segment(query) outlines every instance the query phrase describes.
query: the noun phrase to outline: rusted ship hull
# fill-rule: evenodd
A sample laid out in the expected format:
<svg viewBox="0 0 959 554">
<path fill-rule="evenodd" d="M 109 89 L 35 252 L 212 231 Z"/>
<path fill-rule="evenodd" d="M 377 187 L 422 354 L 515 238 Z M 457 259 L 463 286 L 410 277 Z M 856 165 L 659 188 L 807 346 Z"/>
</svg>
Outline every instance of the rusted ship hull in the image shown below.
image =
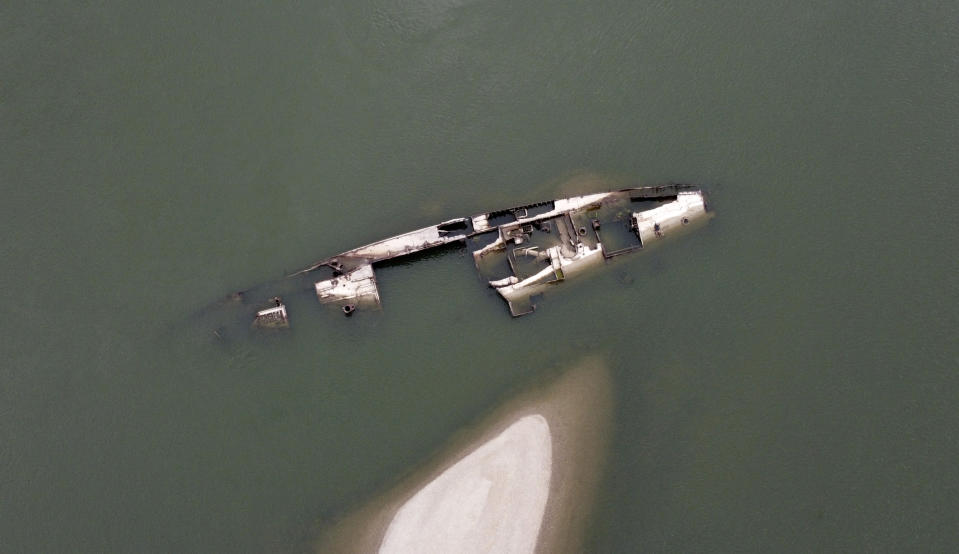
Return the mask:
<svg viewBox="0 0 959 554">
<path fill-rule="evenodd" d="M 613 257 L 643 249 L 704 222 L 712 215 L 702 188 L 694 185 L 664 185 L 617 190 L 559 199 L 449 220 L 372 243 L 320 260 L 289 276 L 298 280 L 312 277 L 312 291 L 320 303 L 339 306 L 345 315 L 352 315 L 356 310 L 380 306 L 381 302 L 374 269 L 378 263 L 453 244 L 462 244 L 469 248 L 478 271 L 507 303 L 513 317 L 531 313 L 535 307 L 532 300 L 547 289 Z M 272 297 L 268 306 L 254 313 L 254 326 L 283 327 L 289 324 L 287 308 L 279 297 Z M 231 296 L 243 300 L 243 292 Z"/>
</svg>

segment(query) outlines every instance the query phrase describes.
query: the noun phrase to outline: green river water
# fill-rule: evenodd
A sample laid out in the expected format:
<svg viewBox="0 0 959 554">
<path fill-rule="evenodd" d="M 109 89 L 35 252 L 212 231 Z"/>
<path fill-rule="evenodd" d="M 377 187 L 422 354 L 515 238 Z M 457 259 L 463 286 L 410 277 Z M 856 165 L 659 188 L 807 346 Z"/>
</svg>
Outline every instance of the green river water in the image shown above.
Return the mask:
<svg viewBox="0 0 959 554">
<path fill-rule="evenodd" d="M 959 542 L 959 330 L 954 181 L 959 171 L 959 5 L 954 2 L 489 2 L 462 0 L 364 0 L 303 3 L 12 2 L 0 6 L 0 253 L 0 360 L 0 552 L 295 552 L 308 549 L 316 528 L 377 494 L 511 394 L 587 353 L 607 358 L 617 388 L 612 446 L 587 543 L 589 552 L 949 551 Z M 309 301 L 297 304 L 290 333 L 216 342 L 196 317 L 197 310 L 233 290 L 255 285 L 354 246 L 438 221 L 579 192 L 672 181 L 708 184 L 717 216 L 708 227 L 661 248 L 627 257 L 549 294 L 532 316 L 512 320 L 460 249 L 378 271 L 384 310 L 346 319 Z"/>
</svg>

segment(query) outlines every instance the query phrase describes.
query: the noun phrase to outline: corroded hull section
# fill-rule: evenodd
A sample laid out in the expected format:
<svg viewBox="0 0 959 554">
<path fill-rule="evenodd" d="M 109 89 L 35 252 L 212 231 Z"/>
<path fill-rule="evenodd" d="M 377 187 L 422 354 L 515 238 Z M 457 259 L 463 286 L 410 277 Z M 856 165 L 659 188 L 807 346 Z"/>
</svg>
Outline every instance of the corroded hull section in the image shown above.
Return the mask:
<svg viewBox="0 0 959 554">
<path fill-rule="evenodd" d="M 644 248 L 670 235 L 676 234 L 695 222 L 703 221 L 709 217 L 705 196 L 700 188 L 687 185 L 670 185 L 608 192 L 555 201 L 552 209 L 537 215 L 528 215 L 498 226 L 495 239 L 472 253 L 478 269 L 489 278 L 490 284 L 508 303 L 513 317 L 530 313 L 535 308 L 532 298 L 554 285 L 576 275 L 610 258 Z"/>
<path fill-rule="evenodd" d="M 313 292 L 320 303 L 339 306 L 347 316 L 362 308 L 378 308 L 381 304 L 374 268 L 379 263 L 450 244 L 465 244 L 470 251 L 478 271 L 494 290 L 506 301 L 513 316 L 528 314 L 536 308 L 532 300 L 550 287 L 573 277 L 614 257 L 643 249 L 704 222 L 712 215 L 701 187 L 690 185 L 664 185 L 618 190 L 559 199 L 449 220 L 362 246 L 316 262 L 287 277 L 302 280 L 325 272 L 325 278 L 311 280 Z M 273 306 L 256 312 L 254 322 L 258 327 L 283 327 L 288 326 L 287 309 L 278 297 L 272 297 Z M 244 293 L 236 293 L 229 298 L 244 300 Z"/>
</svg>

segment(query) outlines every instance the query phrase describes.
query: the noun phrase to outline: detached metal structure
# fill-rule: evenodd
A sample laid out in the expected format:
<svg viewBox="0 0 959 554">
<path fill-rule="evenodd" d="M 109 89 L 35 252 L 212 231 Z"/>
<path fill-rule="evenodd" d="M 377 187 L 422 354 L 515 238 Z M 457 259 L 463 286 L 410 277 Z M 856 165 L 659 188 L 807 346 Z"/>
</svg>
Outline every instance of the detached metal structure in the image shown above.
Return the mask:
<svg viewBox="0 0 959 554">
<path fill-rule="evenodd" d="M 471 252 L 478 271 L 509 305 L 510 313 L 515 317 L 530 313 L 536 308 L 532 299 L 547 289 L 607 259 L 646 248 L 668 237 L 707 221 L 711 215 L 703 190 L 697 185 L 672 184 L 659 186 L 632 188 L 553 200 L 450 220 L 365 245 L 316 262 L 287 277 L 303 277 L 322 270 L 330 271 L 329 277 L 312 282 L 320 303 L 339 305 L 346 316 L 358 309 L 381 306 L 374 268 L 378 263 L 455 243 L 464 243 Z M 289 325 L 286 307 L 278 297 L 273 297 L 272 306 L 257 312 L 254 322 L 256 326 L 281 327 Z"/>
</svg>

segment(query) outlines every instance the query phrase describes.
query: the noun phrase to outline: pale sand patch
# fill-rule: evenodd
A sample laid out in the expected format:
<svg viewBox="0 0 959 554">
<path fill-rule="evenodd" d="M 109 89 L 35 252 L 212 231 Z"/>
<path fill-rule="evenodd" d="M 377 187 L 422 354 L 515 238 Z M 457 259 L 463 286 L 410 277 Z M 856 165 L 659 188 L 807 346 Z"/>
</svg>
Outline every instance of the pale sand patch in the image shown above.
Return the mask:
<svg viewBox="0 0 959 554">
<path fill-rule="evenodd" d="M 534 551 L 548 495 L 552 460 L 551 443 L 548 423 L 540 414 L 523 416 L 500 434 L 449 468 L 417 493 L 399 509 L 389 526 L 379 552 L 383 554 L 398 554 L 411 552 L 436 553 L 456 552 L 465 553 L 493 552 L 524 554 Z"/>
<path fill-rule="evenodd" d="M 443 451 L 391 489 L 339 521 L 327 524 L 315 546 L 318 552 L 375 552 L 380 548 L 414 545 L 397 551 L 430 552 L 418 543 L 406 543 L 414 536 L 413 529 L 425 524 L 442 541 L 467 538 L 479 542 L 478 551 L 495 552 L 530 551 L 530 537 L 535 537 L 536 552 L 580 552 L 601 474 L 609 437 L 613 397 L 607 369 L 598 358 L 588 358 L 556 377 L 514 397 L 476 425 L 458 434 Z M 538 491 L 548 486 L 544 508 L 538 508 Z M 462 551 L 443 544 L 438 551 Z M 544 440 L 551 455 L 542 454 Z M 487 463 L 468 462 L 472 456 Z M 543 459 L 549 467 L 544 472 Z"/>
</svg>

